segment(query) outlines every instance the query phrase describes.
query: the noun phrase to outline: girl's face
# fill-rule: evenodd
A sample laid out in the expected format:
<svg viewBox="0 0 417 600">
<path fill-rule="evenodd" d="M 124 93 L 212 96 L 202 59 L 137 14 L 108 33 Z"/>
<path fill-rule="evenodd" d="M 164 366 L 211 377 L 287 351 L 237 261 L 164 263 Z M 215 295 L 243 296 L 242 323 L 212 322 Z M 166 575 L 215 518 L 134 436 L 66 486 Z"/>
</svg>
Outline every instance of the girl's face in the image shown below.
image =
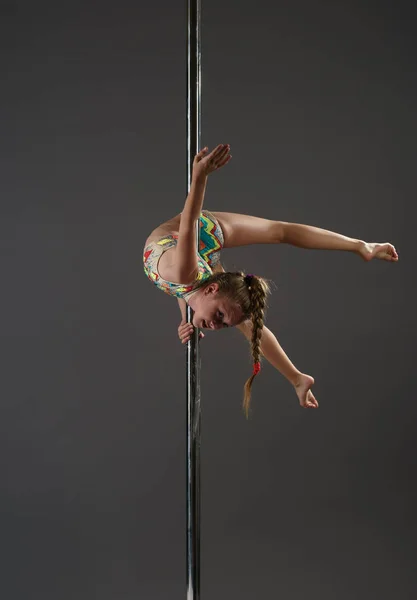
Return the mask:
<svg viewBox="0 0 417 600">
<path fill-rule="evenodd" d="M 227 327 L 233 327 L 241 322 L 243 315 L 241 309 L 227 298 L 223 296 L 219 293 L 219 287 L 217 283 L 213 283 L 208 286 L 191 297 L 189 303 L 194 312 L 193 323 L 195 327 L 218 330 Z"/>
</svg>

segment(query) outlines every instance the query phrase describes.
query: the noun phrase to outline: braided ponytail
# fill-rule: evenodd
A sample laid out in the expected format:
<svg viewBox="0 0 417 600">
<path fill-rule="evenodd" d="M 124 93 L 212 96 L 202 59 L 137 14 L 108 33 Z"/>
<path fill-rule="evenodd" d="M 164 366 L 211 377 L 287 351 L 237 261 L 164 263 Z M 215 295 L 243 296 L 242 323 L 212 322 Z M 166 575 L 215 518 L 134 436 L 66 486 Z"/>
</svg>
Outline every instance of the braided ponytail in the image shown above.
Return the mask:
<svg viewBox="0 0 417 600">
<path fill-rule="evenodd" d="M 236 272 L 219 272 L 215 273 L 201 283 L 198 287 L 204 288 L 211 283 L 217 283 L 221 294 L 226 297 L 239 306 L 242 311 L 244 320 L 251 320 L 252 325 L 251 346 L 251 352 L 253 360 L 253 373 L 244 385 L 244 395 L 243 408 L 248 419 L 252 382 L 261 369 L 260 354 L 261 356 L 260 345 L 264 323 L 264 316 L 266 305 L 267 296 L 270 292 L 270 286 L 268 280 L 252 275 L 245 275 L 240 271 Z"/>
<path fill-rule="evenodd" d="M 244 388 L 244 396 L 243 407 L 247 419 L 249 415 L 249 408 L 251 397 L 251 389 L 254 378 L 259 372 L 261 368 L 260 355 L 261 357 L 260 345 L 264 323 L 264 317 L 267 295 L 270 291 L 267 282 L 263 279 L 248 274 L 245 278 L 245 283 L 247 284 L 250 296 L 252 329 L 251 346 L 252 356 L 254 365 L 252 374 L 246 382 Z"/>
</svg>

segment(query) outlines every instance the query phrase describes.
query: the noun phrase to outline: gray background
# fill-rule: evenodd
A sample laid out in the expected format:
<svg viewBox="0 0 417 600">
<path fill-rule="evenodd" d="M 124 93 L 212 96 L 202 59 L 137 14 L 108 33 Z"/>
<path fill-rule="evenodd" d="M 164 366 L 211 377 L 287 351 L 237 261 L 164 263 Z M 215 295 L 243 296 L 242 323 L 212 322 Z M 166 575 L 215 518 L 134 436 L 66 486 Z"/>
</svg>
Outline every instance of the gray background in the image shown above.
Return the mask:
<svg viewBox="0 0 417 600">
<path fill-rule="evenodd" d="M 203 144 L 231 143 L 233 161 L 209 180 L 205 207 L 318 225 L 369 241 L 392 241 L 400 254 L 400 263 L 365 262 L 348 253 L 303 250 L 286 246 L 255 246 L 224 251 L 226 269 L 242 268 L 273 279 L 277 287 L 271 299 L 267 322 L 297 366 L 315 377 L 320 410 L 301 410 L 291 385 L 267 363 L 254 383 L 251 420 L 246 422 L 241 408 L 243 385 L 251 370 L 249 346 L 237 330 L 210 333 L 202 343 L 202 598 L 246 600 L 258 595 L 287 599 L 412 599 L 417 592 L 415 550 L 416 520 L 416 322 L 415 253 L 416 144 L 415 14 L 412 2 L 304 1 L 298 0 L 245 2 L 214 0 L 203 2 Z M 154 226 L 181 211 L 185 196 L 185 11 L 183 2 L 42 2 L 3 2 L 1 6 L 1 291 L 0 509 L 1 595 L 9 600 L 185 599 L 185 353 L 176 336 L 180 317 L 176 301 L 155 289 L 142 272 L 142 247 Z"/>
</svg>

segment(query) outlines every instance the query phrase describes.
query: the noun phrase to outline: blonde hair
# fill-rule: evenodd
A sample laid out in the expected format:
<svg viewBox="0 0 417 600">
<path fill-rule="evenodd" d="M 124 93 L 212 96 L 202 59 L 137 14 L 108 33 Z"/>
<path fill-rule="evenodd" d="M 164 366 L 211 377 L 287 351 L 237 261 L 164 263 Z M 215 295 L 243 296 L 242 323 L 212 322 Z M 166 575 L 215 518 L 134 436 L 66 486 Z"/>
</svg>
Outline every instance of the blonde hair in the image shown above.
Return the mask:
<svg viewBox="0 0 417 600">
<path fill-rule="evenodd" d="M 201 283 L 198 287 L 203 288 L 213 283 L 217 283 L 219 287 L 219 293 L 239 306 L 243 313 L 242 322 L 250 319 L 252 325 L 251 346 L 251 350 L 254 366 L 254 371 L 245 384 L 244 389 L 243 409 L 247 419 L 249 415 L 249 409 L 251 397 L 251 390 L 253 381 L 260 369 L 260 360 L 261 356 L 260 345 L 264 323 L 264 318 L 267 305 L 267 297 L 271 290 L 268 280 L 254 275 L 245 275 L 242 271 L 236 272 L 225 272 L 215 273 Z"/>
</svg>

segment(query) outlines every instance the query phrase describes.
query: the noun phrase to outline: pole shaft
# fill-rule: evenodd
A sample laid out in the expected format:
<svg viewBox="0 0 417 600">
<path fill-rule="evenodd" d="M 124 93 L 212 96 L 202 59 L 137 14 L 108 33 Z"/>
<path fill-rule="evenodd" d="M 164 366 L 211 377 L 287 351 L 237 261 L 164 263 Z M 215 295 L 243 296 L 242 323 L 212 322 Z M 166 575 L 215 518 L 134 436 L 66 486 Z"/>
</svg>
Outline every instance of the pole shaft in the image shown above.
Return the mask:
<svg viewBox="0 0 417 600">
<path fill-rule="evenodd" d="M 200 600 L 200 446 L 201 424 L 200 395 L 200 378 L 199 331 L 196 327 L 187 346 L 186 357 L 187 397 L 187 478 L 186 516 L 187 536 L 186 544 L 187 562 L 187 600 Z M 187 158 L 187 195 L 190 191 L 192 172 L 192 165 L 195 154 L 200 150 L 201 124 L 201 0 L 187 0 Z M 192 321 L 193 311 L 187 304 L 187 323 Z M 199 247 L 199 223 L 197 219 L 196 227 L 197 247 Z"/>
</svg>

